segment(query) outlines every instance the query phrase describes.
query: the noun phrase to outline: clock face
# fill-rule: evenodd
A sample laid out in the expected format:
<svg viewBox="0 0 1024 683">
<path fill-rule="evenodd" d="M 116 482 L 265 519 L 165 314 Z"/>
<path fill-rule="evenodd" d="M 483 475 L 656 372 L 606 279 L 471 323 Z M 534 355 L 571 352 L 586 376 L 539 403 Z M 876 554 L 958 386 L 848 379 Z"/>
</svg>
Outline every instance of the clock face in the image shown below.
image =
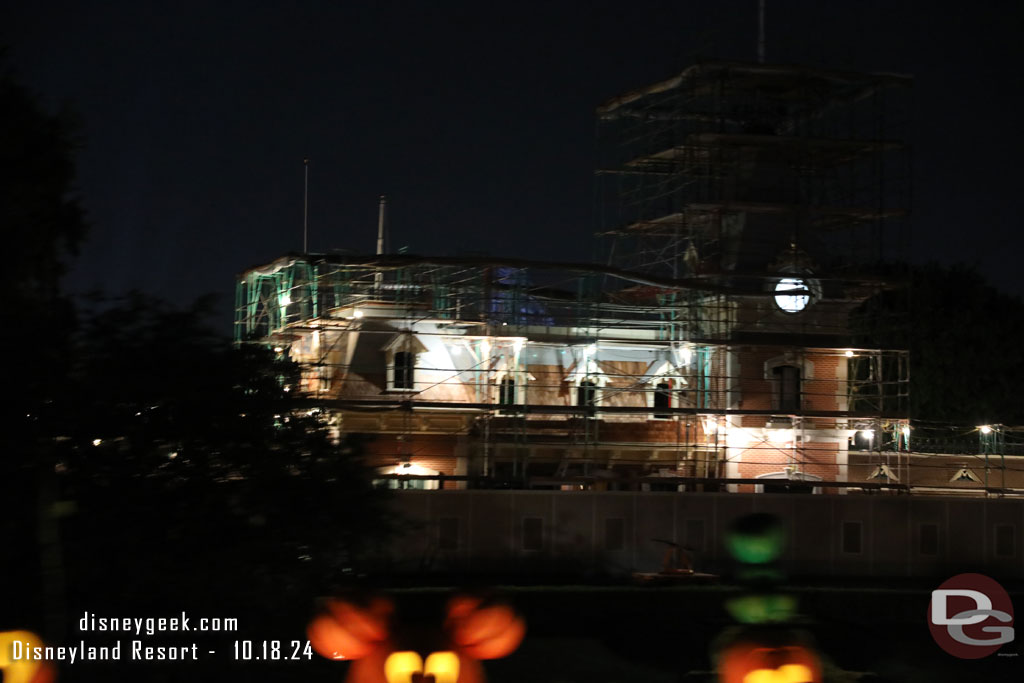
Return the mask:
<svg viewBox="0 0 1024 683">
<path fill-rule="evenodd" d="M 775 294 L 774 301 L 781 310 L 788 313 L 797 313 L 803 311 L 810 302 L 810 297 L 808 285 L 802 278 L 783 278 L 777 282 L 774 290 Z"/>
</svg>

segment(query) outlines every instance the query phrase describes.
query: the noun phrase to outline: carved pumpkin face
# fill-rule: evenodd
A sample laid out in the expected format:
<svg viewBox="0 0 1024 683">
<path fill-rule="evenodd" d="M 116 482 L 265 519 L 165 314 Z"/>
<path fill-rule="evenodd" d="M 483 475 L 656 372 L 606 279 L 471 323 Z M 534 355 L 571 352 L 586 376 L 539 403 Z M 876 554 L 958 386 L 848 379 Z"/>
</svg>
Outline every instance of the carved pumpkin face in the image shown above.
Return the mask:
<svg viewBox="0 0 1024 683">
<path fill-rule="evenodd" d="M 56 678 L 54 669 L 50 663 L 26 658 L 32 656 L 32 649 L 43 646 L 41 639 L 33 633 L 25 631 L 0 632 L 0 680 L 4 683 L 53 683 Z"/>
<path fill-rule="evenodd" d="M 333 600 L 328 603 L 326 612 L 313 619 L 306 631 L 312 646 L 320 655 L 333 660 L 352 660 L 346 683 L 482 683 L 485 679 L 479 660 L 500 658 L 508 655 L 517 648 L 525 632 L 524 621 L 508 605 L 484 603 L 479 597 L 459 596 L 450 601 L 442 624 L 410 634 L 394 617 L 391 602 L 379 599 L 364 607 L 347 601 Z"/>
<path fill-rule="evenodd" d="M 719 665 L 719 674 L 721 683 L 820 683 L 822 679 L 821 664 L 816 654 L 808 648 L 801 645 L 772 646 L 748 641 L 742 641 L 732 645 L 722 652 Z"/>
</svg>

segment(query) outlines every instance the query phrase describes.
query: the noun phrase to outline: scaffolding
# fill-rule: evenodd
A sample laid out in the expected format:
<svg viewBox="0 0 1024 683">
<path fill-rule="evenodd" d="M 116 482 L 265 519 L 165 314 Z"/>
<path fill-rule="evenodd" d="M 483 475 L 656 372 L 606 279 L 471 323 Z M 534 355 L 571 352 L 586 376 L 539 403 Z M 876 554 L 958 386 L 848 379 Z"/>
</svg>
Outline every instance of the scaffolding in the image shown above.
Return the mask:
<svg viewBox="0 0 1024 683">
<path fill-rule="evenodd" d="M 602 265 L 535 263 L 501 259 L 293 254 L 242 273 L 236 285 L 235 341 L 267 344 L 298 362 L 304 371 L 295 393 L 334 412 L 341 430 L 393 435 L 390 451 L 378 453 L 400 463 L 416 460 L 418 443 L 427 437 L 450 438 L 452 451 L 462 448 L 468 463 L 459 474 L 479 474 L 520 481 L 528 478 L 609 477 L 612 473 L 714 479 L 725 477 L 731 450 L 786 452 L 786 466 L 799 475 L 822 447 L 834 457 L 853 419 L 870 422 L 902 420 L 902 414 L 884 411 L 888 389 L 881 376 L 851 372 L 846 382 L 833 373 L 816 380 L 808 372 L 797 402 L 786 406 L 772 377 L 747 378 L 739 406 L 741 371 L 731 357 L 752 352 L 721 340 L 689 337 L 674 300 L 691 300 L 694 287 L 713 297 L 735 296 L 727 286 L 632 272 Z M 802 364 L 844 368 L 898 362 L 903 351 L 799 347 Z M 785 359 L 792 345 L 758 344 L 755 353 Z M 413 353 L 417 361 L 407 384 L 397 364 L 401 353 Z M 713 321 L 726 339 L 739 318 L 731 314 Z M 785 443 L 764 439 L 766 425 L 789 436 Z M 647 303 L 634 303 L 638 290 L 659 293 Z M 771 301 L 775 294 L 743 292 L 743 297 Z M 806 435 L 830 432 L 829 446 Z"/>
<path fill-rule="evenodd" d="M 909 77 L 891 74 L 867 74 L 790 66 L 717 61 L 697 63 L 673 78 L 615 98 L 598 108 L 601 159 L 598 175 L 605 235 L 611 240 L 610 261 L 635 270 L 750 284 L 780 270 L 814 270 L 855 280 L 871 272 L 865 269 L 902 256 L 907 245 L 903 225 L 909 193 L 909 152 L 903 141 Z"/>
<path fill-rule="evenodd" d="M 697 280 L 729 291 L 711 294 L 701 289 L 637 292 L 637 303 L 647 297 L 675 306 L 673 325 L 678 337 L 719 344 L 719 356 L 742 366 L 756 359 L 759 347 L 787 348 L 788 363 L 804 371 L 811 348 L 845 349 L 848 358 L 841 374 L 851 418 L 847 426 L 868 434 L 907 429 L 909 365 L 906 354 L 859 348 L 853 318 L 859 304 L 900 282 L 899 272 L 887 264 L 906 260 L 910 156 L 904 141 L 910 77 L 893 74 L 869 74 L 795 66 L 705 60 L 671 78 L 614 98 L 597 109 L 600 158 L 597 174 L 602 232 L 608 263 L 639 272 Z M 802 401 L 789 422 L 796 431 L 823 428 L 804 411 L 811 402 Z M 738 421 L 745 427 L 762 426 L 760 418 L 745 416 Z M 879 463 L 886 462 L 880 437 L 873 444 Z"/>
</svg>

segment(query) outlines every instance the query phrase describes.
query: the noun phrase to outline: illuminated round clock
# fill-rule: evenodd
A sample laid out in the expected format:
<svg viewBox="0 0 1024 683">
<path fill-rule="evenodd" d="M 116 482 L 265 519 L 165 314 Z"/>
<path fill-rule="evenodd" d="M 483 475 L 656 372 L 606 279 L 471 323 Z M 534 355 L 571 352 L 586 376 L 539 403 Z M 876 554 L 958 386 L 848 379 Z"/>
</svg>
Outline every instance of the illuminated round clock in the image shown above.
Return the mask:
<svg viewBox="0 0 1024 683">
<path fill-rule="evenodd" d="M 800 278 L 787 277 L 779 280 L 774 289 L 774 302 L 783 311 L 787 313 L 798 313 L 804 310 L 810 302 L 810 289 L 808 283 Z"/>
</svg>

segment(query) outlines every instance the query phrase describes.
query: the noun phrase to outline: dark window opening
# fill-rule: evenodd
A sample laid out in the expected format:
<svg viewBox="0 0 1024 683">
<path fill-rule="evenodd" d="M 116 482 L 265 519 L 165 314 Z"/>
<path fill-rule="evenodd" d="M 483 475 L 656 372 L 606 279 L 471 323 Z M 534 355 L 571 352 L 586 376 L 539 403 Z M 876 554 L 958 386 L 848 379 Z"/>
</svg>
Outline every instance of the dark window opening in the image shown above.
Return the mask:
<svg viewBox="0 0 1024 683">
<path fill-rule="evenodd" d="M 527 517 L 522 520 L 522 549 L 528 551 L 538 551 L 543 549 L 543 522 L 542 518 Z"/>
<path fill-rule="evenodd" d="M 1012 525 L 997 525 L 995 529 L 995 554 L 999 557 L 1012 557 L 1014 554 L 1015 527 Z"/>
<path fill-rule="evenodd" d="M 939 536 L 938 525 L 934 524 L 923 524 L 920 528 L 920 554 L 924 555 L 933 556 L 938 555 L 939 547 Z"/>
<path fill-rule="evenodd" d="M 590 381 L 581 381 L 577 389 L 577 405 L 588 408 L 588 414 L 592 414 L 596 405 L 596 395 L 597 391 L 595 382 Z"/>
<path fill-rule="evenodd" d="M 801 394 L 801 382 L 800 369 L 790 365 L 776 366 L 772 371 L 775 387 L 775 410 L 796 411 L 800 410 Z"/>
<path fill-rule="evenodd" d="M 450 551 L 454 551 L 458 549 L 458 542 L 459 522 L 459 518 L 443 517 L 439 519 L 439 533 L 438 546 L 440 550 Z"/>
<path fill-rule="evenodd" d="M 861 553 L 862 543 L 861 534 L 862 528 L 860 522 L 844 522 L 842 526 L 842 552 L 850 554 L 857 554 Z"/>
<path fill-rule="evenodd" d="M 625 521 L 621 518 L 607 518 L 605 521 L 605 550 L 610 551 L 622 551 L 625 547 Z"/>
<path fill-rule="evenodd" d="M 500 405 L 514 405 L 516 402 L 515 390 L 516 390 L 514 377 L 504 377 L 499 384 L 499 394 L 498 401 Z"/>
<path fill-rule="evenodd" d="M 685 529 L 686 537 L 685 546 L 690 550 L 700 552 L 705 549 L 705 529 L 704 520 L 698 519 L 693 519 L 685 521 Z"/>
<path fill-rule="evenodd" d="M 671 391 L 670 385 L 666 383 L 659 383 L 656 387 L 654 395 L 654 417 L 660 419 L 667 419 L 671 417 L 671 413 L 665 411 L 672 408 Z"/>
<path fill-rule="evenodd" d="M 415 355 L 410 352 L 403 351 L 394 353 L 394 380 L 393 384 L 395 389 L 414 389 L 414 377 Z"/>
</svg>

